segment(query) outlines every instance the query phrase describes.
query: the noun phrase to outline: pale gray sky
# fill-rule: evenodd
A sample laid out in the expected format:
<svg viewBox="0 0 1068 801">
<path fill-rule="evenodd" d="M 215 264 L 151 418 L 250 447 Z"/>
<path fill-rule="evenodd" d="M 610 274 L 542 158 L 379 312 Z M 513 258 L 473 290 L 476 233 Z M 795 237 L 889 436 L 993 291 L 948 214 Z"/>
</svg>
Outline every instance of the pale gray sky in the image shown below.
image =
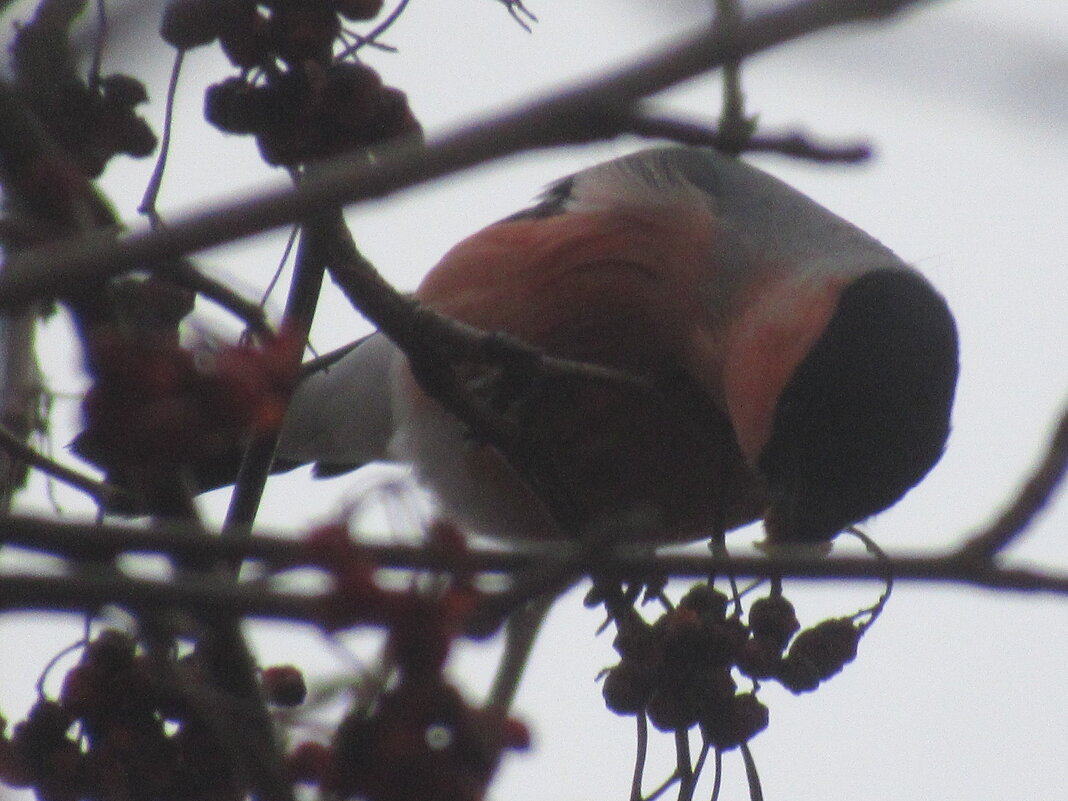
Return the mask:
<svg viewBox="0 0 1068 801">
<path fill-rule="evenodd" d="M 947 456 L 923 484 L 866 528 L 888 549 L 945 548 L 992 516 L 1034 462 L 1068 393 L 1068 196 L 1068 10 L 1061 1 L 957 0 L 926 5 L 893 24 L 836 30 L 751 60 L 743 74 L 750 107 L 768 127 L 801 125 L 818 135 L 871 138 L 877 157 L 865 167 L 820 167 L 767 156 L 758 163 L 865 228 L 922 269 L 947 296 L 959 320 L 963 370 Z M 964 589 L 901 584 L 883 617 L 862 642 L 858 660 L 816 693 L 796 698 L 769 685 L 761 693 L 771 712 L 770 728 L 751 743 L 769 800 L 776 801 L 1060 798 L 1065 790 L 1064 741 L 1068 736 L 1068 687 L 1060 676 L 1068 650 L 1068 599 L 1014 596 Z M 694 21 L 710 3 L 677 0 L 671 25 L 641 2 L 528 0 L 541 22 L 528 36 L 491 0 L 415 0 L 387 40 L 402 52 L 369 56 L 388 81 L 406 90 L 416 113 L 432 133 L 627 59 Z M 601 618 L 573 594 L 560 601 L 536 650 L 516 710 L 533 728 L 536 748 L 528 755 L 508 757 L 490 797 L 504 801 L 623 799 L 629 787 L 634 738 L 632 722 L 605 712 L 594 676 L 614 660 L 610 635 L 593 636 Z M 349 212 L 360 245 L 388 277 L 407 289 L 459 238 L 523 206 L 545 183 L 576 168 L 633 149 L 638 142 L 622 141 L 519 157 Z M 183 115 L 162 206 L 173 211 L 259 187 L 270 178 L 249 139 L 219 136 L 198 120 L 203 84 L 229 74 L 220 57 L 206 50 L 192 53 L 179 98 Z M 0 618 L 0 709 L 15 718 L 40 668 L 26 654 L 47 654 L 68 643 L 75 628 L 12 615 Z M 360 480 L 349 477 L 311 486 L 304 473 L 279 479 L 259 518 L 275 527 L 299 525 L 337 512 Z M 787 583 L 805 625 L 873 602 L 879 587 Z M 1068 568 L 1068 504 L 1063 495 L 1012 553 L 1024 560 Z M 213 252 L 206 259 L 251 288 L 262 285 L 277 259 L 279 237 L 260 237 L 252 247 Z M 336 666 L 315 635 L 269 626 L 259 641 L 270 659 Z M 347 341 L 363 330 L 338 293 L 331 288 L 314 334 L 321 350 Z M 133 216 L 149 167 L 126 163 L 110 170 L 104 185 L 126 217 Z M 666 102 L 691 114 L 716 114 L 718 82 L 706 77 L 670 94 Z M 493 648 L 468 648 L 452 663 L 453 675 L 474 693 L 486 686 Z M 58 334 L 46 357 L 59 389 L 77 388 L 76 364 Z M 668 773 L 673 749 L 669 736 L 653 734 L 650 784 Z M 735 752 L 726 756 L 724 799 L 747 798 L 741 761 Z M 107 64 L 109 70 L 140 70 L 148 48 Z M 59 403 L 60 430 L 70 432 L 77 405 Z M 39 481 L 24 508 L 45 508 Z M 85 502 L 61 489 L 64 507 L 86 510 Z M 213 496 L 205 507 L 218 517 L 226 499 Z M 735 535 L 740 549 L 757 535 Z"/>
</svg>

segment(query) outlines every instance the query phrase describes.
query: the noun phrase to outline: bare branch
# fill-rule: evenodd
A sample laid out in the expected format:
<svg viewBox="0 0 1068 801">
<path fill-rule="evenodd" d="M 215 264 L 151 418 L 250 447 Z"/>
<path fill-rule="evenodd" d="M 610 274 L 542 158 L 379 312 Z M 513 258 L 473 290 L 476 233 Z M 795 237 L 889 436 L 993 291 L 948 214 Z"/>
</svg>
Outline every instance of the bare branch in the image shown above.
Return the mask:
<svg viewBox="0 0 1068 801">
<path fill-rule="evenodd" d="M 212 576 L 186 576 L 171 582 L 145 580 L 114 573 L 84 573 L 61 576 L 6 575 L 0 589 L 0 610 L 47 610 L 86 611 L 112 603 L 138 612 L 178 608 L 215 621 L 220 615 L 284 620 L 317 624 L 331 596 L 277 591 L 259 585 L 238 584 Z M 1068 595 L 1068 574 L 1046 573 L 1025 569 L 1009 569 L 948 557 L 891 557 L 897 580 L 952 583 L 998 590 L 1035 592 Z M 836 579 L 885 581 L 885 565 L 861 558 L 806 559 L 802 558 L 742 558 L 732 559 L 729 566 L 739 577 L 765 577 L 773 573 L 796 579 Z M 706 577 L 710 571 L 721 571 L 729 567 L 723 560 L 706 556 L 610 559 L 614 569 L 637 572 L 651 564 L 677 577 Z M 482 558 L 493 562 L 500 554 L 482 553 Z"/>
<path fill-rule="evenodd" d="M 640 575 L 654 571 L 677 578 L 705 577 L 731 569 L 738 578 L 780 575 L 785 578 L 885 582 L 888 571 L 898 580 L 961 584 L 991 589 L 1068 595 L 1068 574 L 1027 568 L 1010 568 L 953 553 L 930 556 L 888 555 L 885 561 L 864 557 L 799 554 L 718 557 L 713 555 L 656 553 L 618 548 L 599 552 L 577 545 L 555 542 L 506 550 L 474 549 L 464 556 L 463 567 L 474 572 L 515 574 L 520 571 L 551 568 L 578 574 L 600 571 L 623 575 Z M 201 527 L 163 522 L 150 530 L 126 526 L 102 526 L 42 520 L 28 517 L 0 518 L 0 543 L 88 560 L 124 553 L 162 553 L 184 558 L 220 561 L 237 558 L 260 560 L 278 569 L 308 563 L 307 543 L 278 535 L 256 535 L 240 541 L 204 535 Z M 382 567 L 445 572 L 456 569 L 455 559 L 431 548 L 396 545 L 361 545 L 362 551 L 371 562 Z M 242 594 L 252 590 L 237 590 L 241 606 L 235 608 L 217 607 L 215 612 L 268 614 L 270 603 L 257 606 Z M 3 596 L 7 605 L 21 606 L 17 592 Z M 216 600 L 221 602 L 231 590 L 228 586 Z M 198 584 L 202 593 L 215 584 Z M 228 583 L 215 578 L 221 588 Z"/>
<path fill-rule="evenodd" d="M 261 305 L 245 298 L 224 284 L 198 270 L 189 260 L 182 258 L 157 271 L 176 284 L 191 290 L 213 301 L 245 323 L 252 332 L 259 334 L 268 334 L 271 330 Z"/>
<path fill-rule="evenodd" d="M 325 222 L 321 216 L 302 225 L 297 258 L 284 316 L 285 323 L 300 331 L 303 344 L 310 329 L 319 297 L 331 245 L 330 233 L 333 214 Z M 276 430 L 255 436 L 244 454 L 227 514 L 225 528 L 226 536 L 243 536 L 242 531 L 254 522 L 274 457 L 280 432 Z M 230 563 L 235 571 L 240 565 L 240 561 Z"/>
<path fill-rule="evenodd" d="M 1005 511 L 988 527 L 968 540 L 958 551 L 959 558 L 983 561 L 990 560 L 1024 532 L 1033 519 L 1048 503 L 1063 480 L 1068 469 L 1068 408 L 1063 413 L 1040 464 Z"/>
<path fill-rule="evenodd" d="M 532 33 L 531 23 L 537 23 L 538 19 L 524 4 L 521 0 L 497 0 L 506 6 L 510 16 L 528 33 Z"/>
<path fill-rule="evenodd" d="M 446 135 L 424 146 L 413 143 L 383 148 L 370 164 L 363 154 L 338 159 L 319 174 L 293 188 L 266 192 L 252 200 L 224 204 L 174 222 L 169 229 L 118 236 L 105 233 L 49 244 L 9 259 L 0 277 L 0 309 L 16 308 L 36 299 L 73 293 L 106 277 L 298 221 L 319 209 L 377 198 L 518 151 L 611 136 L 626 129 L 627 113 L 634 101 L 700 73 L 810 33 L 839 24 L 884 17 L 920 0 L 808 0 L 757 15 L 739 24 L 730 36 L 718 30 L 699 31 L 624 69 L 485 122 Z"/>
<path fill-rule="evenodd" d="M 20 437 L 4 426 L 0 425 L 0 448 L 26 464 L 40 470 L 48 475 L 85 493 L 105 507 L 130 496 L 126 490 L 107 483 L 96 480 L 49 458 L 32 448 Z"/>
<path fill-rule="evenodd" d="M 173 126 L 173 116 L 177 87 L 185 52 L 184 50 L 177 50 L 173 64 L 166 96 L 162 133 L 157 160 L 137 211 L 146 216 L 154 227 L 158 227 L 162 222 L 156 206 L 157 200 L 162 187 L 162 183 L 170 150 L 170 143 Z"/>
<path fill-rule="evenodd" d="M 29 447 L 27 441 L 33 431 L 42 427 L 42 406 L 43 386 L 41 373 L 35 350 L 36 320 L 35 309 L 0 318 L 0 447 L 4 452 L 0 457 L 0 509 L 9 510 L 15 494 L 27 481 L 27 464 L 34 464 L 35 459 L 44 459 Z M 33 458 L 26 458 L 26 453 L 33 454 Z"/>
<path fill-rule="evenodd" d="M 731 152 L 743 153 L 748 152 L 775 153 L 821 163 L 858 163 L 868 160 L 873 153 L 870 144 L 863 142 L 840 144 L 820 143 L 800 131 L 771 134 L 752 135 L 739 140 L 731 134 L 697 122 L 639 114 L 630 118 L 629 127 L 632 133 L 642 136 L 665 138 L 686 144 L 708 146 Z"/>
</svg>

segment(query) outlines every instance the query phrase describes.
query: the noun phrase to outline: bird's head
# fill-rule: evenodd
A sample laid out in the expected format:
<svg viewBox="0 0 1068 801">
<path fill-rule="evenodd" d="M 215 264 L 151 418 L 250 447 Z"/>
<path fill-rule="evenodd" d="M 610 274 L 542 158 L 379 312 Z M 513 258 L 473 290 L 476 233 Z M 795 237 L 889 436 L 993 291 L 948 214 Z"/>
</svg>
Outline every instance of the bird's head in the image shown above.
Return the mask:
<svg viewBox="0 0 1068 801">
<path fill-rule="evenodd" d="M 844 528 L 887 508 L 921 480 L 940 458 L 949 434 L 951 409 L 958 372 L 958 344 L 955 322 L 944 300 L 922 276 L 908 269 L 877 269 L 832 287 L 833 300 L 822 314 L 817 307 L 813 324 L 799 329 L 800 356 L 775 392 L 756 435 L 741 438 L 750 462 L 767 484 L 769 503 L 764 522 L 770 542 L 815 542 L 828 540 Z"/>
</svg>

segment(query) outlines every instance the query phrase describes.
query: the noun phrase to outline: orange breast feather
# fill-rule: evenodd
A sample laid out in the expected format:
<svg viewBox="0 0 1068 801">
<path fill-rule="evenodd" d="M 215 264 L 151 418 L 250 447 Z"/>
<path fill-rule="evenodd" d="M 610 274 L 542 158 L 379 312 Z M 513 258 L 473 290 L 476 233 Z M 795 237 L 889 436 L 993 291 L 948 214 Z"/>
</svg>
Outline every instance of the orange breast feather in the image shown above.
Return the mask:
<svg viewBox="0 0 1068 801">
<path fill-rule="evenodd" d="M 450 251 L 419 288 L 417 297 L 440 311 L 488 331 L 506 331 L 554 355 L 614 366 L 654 380 L 655 391 L 648 392 L 556 375 L 520 405 L 525 444 L 538 449 L 540 463 L 550 466 L 552 486 L 566 488 L 568 528 L 575 529 L 633 513 L 653 522 L 659 538 L 691 539 L 755 519 L 763 509 L 763 490 L 742 459 L 732 428 L 719 401 L 707 395 L 708 382 L 695 380 L 687 350 L 696 330 L 705 325 L 701 296 L 712 229 L 702 226 L 700 238 L 676 229 L 688 221 L 666 215 L 658 219 L 592 212 L 502 223 L 479 232 Z M 468 469 L 485 471 L 494 458 L 483 449 L 471 448 L 466 457 Z M 487 484 L 496 495 L 502 482 L 499 469 Z"/>
</svg>

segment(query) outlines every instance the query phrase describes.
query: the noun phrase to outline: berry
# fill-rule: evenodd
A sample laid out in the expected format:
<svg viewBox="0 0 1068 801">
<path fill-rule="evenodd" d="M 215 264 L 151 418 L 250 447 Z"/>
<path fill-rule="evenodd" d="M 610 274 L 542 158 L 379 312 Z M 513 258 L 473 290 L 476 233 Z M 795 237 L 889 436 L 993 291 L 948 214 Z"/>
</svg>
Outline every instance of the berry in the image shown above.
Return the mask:
<svg viewBox="0 0 1068 801">
<path fill-rule="evenodd" d="M 624 659 L 606 673 L 602 689 L 602 693 L 606 704 L 609 709 L 619 715 L 629 715 L 636 714 L 644 709 L 654 688 L 655 673 L 632 660 Z"/>
<path fill-rule="evenodd" d="M 815 627 L 802 631 L 794 640 L 780 670 L 779 679 L 787 688 L 796 693 L 815 689 L 818 684 L 840 672 L 842 668 L 856 657 L 858 643 L 862 632 L 850 618 L 837 618 L 823 621 Z"/>
<path fill-rule="evenodd" d="M 380 13 L 384 4 L 383 0 L 334 0 L 334 6 L 338 14 L 350 21 L 364 21 L 372 19 Z"/>
<path fill-rule="evenodd" d="M 754 637 L 744 642 L 737 655 L 737 666 L 742 673 L 754 679 L 764 679 L 776 677 L 779 672 L 782 660 L 781 651 L 776 642 L 758 637 Z"/>
<path fill-rule="evenodd" d="M 749 611 L 748 622 L 753 635 L 777 647 L 780 651 L 784 649 L 793 635 L 800 627 L 793 605 L 781 595 L 773 595 L 760 599 L 753 603 Z"/>
<path fill-rule="evenodd" d="M 276 706 L 293 707 L 303 703 L 307 694 L 307 687 L 302 672 L 294 666 L 290 665 L 268 667 L 263 671 L 262 682 L 268 702 Z"/>
<path fill-rule="evenodd" d="M 728 600 L 726 595 L 707 584 L 699 584 L 693 586 L 681 599 L 678 606 L 682 608 L 691 609 L 703 617 L 719 620 L 725 619 Z"/>
<path fill-rule="evenodd" d="M 218 0 L 171 0 L 164 9 L 160 29 L 161 36 L 167 43 L 180 50 L 185 50 L 207 44 L 215 40 L 220 32 L 220 19 L 217 12 Z"/>
<path fill-rule="evenodd" d="M 751 693 L 734 695 L 715 715 L 707 715 L 701 719 L 702 734 L 707 741 L 720 750 L 733 749 L 746 742 L 768 726 L 769 712 L 766 706 Z"/>
</svg>

